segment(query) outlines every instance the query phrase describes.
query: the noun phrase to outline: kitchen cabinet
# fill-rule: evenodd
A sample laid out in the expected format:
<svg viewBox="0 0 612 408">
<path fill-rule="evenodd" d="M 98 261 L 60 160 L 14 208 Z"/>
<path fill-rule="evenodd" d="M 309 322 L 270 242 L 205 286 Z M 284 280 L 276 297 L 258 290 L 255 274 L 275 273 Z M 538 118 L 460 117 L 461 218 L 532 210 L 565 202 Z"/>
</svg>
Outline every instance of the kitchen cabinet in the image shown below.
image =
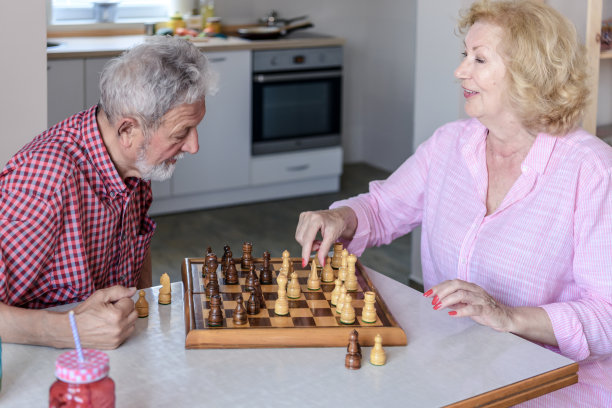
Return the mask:
<svg viewBox="0 0 612 408">
<path fill-rule="evenodd" d="M 229 51 L 225 52 L 211 52 L 207 54 L 211 68 L 219 74 L 218 93 L 206 98 L 206 115 L 198 127 L 200 151 L 194 155 L 188 155 L 177 164 L 171 185 L 172 195 L 183 195 L 240 187 L 249 185 L 250 136 L 250 114 L 251 94 L 250 89 L 251 55 L 250 51 Z"/>
<path fill-rule="evenodd" d="M 47 97 L 48 125 L 49 127 L 84 109 L 84 59 L 63 59 L 61 60 L 51 60 L 47 61 Z"/>
<path fill-rule="evenodd" d="M 86 58 L 84 61 L 85 66 L 84 67 L 85 71 L 84 80 L 84 98 L 85 104 L 84 108 L 87 108 L 98 103 L 100 96 L 99 82 L 101 73 L 105 65 L 111 58 Z"/>
</svg>

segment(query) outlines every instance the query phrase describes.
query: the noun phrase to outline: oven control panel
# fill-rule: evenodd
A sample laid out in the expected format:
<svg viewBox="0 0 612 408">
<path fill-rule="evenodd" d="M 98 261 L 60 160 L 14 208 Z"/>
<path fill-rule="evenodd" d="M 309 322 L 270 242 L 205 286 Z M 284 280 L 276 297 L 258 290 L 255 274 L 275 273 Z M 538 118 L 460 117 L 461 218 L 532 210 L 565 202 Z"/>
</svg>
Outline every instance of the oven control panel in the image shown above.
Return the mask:
<svg viewBox="0 0 612 408">
<path fill-rule="evenodd" d="M 313 48 L 286 49 L 274 50 L 253 51 L 253 72 L 297 71 L 302 70 L 309 70 L 336 67 L 341 67 L 343 62 L 342 47 L 317 47 Z"/>
</svg>

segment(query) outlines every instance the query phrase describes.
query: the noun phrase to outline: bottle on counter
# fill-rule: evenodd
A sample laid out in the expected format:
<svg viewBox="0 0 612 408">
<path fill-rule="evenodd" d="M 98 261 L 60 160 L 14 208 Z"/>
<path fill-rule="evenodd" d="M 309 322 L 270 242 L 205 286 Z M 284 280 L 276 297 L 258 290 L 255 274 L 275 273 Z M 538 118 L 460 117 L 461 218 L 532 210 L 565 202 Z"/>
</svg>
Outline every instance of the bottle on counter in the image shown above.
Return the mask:
<svg viewBox="0 0 612 408">
<path fill-rule="evenodd" d="M 87 408 L 115 408 L 115 383 L 108 375 L 109 371 L 109 358 L 107 354 L 99 350 L 85 349 L 83 353 L 83 361 L 79 361 L 77 350 L 73 350 L 62 353 L 56 360 L 55 375 L 57 379 L 50 387 L 49 396 L 49 408 L 63 407 L 68 408 L 72 407 Z"/>
<path fill-rule="evenodd" d="M 186 26 L 185 22 L 180 12 L 177 12 L 171 16 L 169 21 L 167 27 L 171 29 L 173 33 L 175 33 L 177 28 L 185 28 Z"/>
<path fill-rule="evenodd" d="M 210 17 L 215 17 L 215 11 L 214 0 L 202 0 L 201 3 L 201 8 L 202 26 L 205 27 Z"/>
</svg>

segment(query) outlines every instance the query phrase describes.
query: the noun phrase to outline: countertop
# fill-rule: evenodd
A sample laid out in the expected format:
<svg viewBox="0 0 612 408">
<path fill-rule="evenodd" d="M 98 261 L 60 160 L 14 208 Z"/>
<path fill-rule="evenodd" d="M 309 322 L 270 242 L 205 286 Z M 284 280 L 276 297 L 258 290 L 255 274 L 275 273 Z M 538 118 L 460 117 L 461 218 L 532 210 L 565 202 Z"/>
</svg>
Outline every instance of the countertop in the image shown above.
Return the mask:
<svg viewBox="0 0 612 408">
<path fill-rule="evenodd" d="M 48 41 L 59 45 L 47 48 L 47 59 L 53 59 L 100 57 L 111 57 L 119 55 L 125 50 L 144 41 L 148 37 L 143 35 L 125 35 L 119 36 L 75 37 L 59 37 L 49 38 Z M 314 34 L 309 35 L 290 35 L 283 38 L 271 40 L 248 40 L 237 37 L 193 39 L 193 43 L 204 51 L 258 50 L 292 48 L 305 48 L 343 45 L 345 41 L 341 38 Z"/>
<path fill-rule="evenodd" d="M 512 334 L 498 332 L 467 319 L 450 318 L 445 311 L 434 311 L 429 300 L 420 293 L 366 267 L 369 277 L 406 333 L 409 345 L 402 347 L 385 347 L 388 362 L 383 366 L 373 366 L 368 362 L 371 347 L 363 347 L 362 367 L 358 370 L 347 370 L 344 365 L 346 347 L 258 349 L 185 349 L 185 333 L 182 282 L 172 283 L 172 305 L 157 305 L 158 287 L 148 289 L 149 318 L 138 319 L 134 334 L 116 350 L 110 350 L 110 375 L 116 383 L 117 407 L 185 407 L 196 406 L 219 407 L 298 407 L 302 406 L 325 407 L 437 407 L 464 401 L 456 406 L 478 406 L 495 401 L 498 406 L 508 406 L 522 397 L 530 398 L 570 384 L 577 367 L 573 361 Z M 54 381 L 54 361 L 64 351 L 46 347 L 2 344 L 3 382 L 0 394 L 0 405 L 10 407 L 38 407 L 47 405 L 49 387 Z"/>
</svg>

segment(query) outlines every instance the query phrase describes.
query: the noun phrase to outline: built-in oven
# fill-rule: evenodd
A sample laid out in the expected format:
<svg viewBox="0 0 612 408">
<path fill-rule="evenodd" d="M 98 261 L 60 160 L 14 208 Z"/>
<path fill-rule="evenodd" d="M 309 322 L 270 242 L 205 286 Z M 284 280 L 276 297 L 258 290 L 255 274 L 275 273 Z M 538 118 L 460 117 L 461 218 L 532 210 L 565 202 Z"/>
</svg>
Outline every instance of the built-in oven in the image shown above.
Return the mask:
<svg viewBox="0 0 612 408">
<path fill-rule="evenodd" d="M 310 48 L 253 51 L 252 130 L 252 154 L 256 155 L 339 145 L 341 143 L 342 47 L 318 47 Z"/>
</svg>

